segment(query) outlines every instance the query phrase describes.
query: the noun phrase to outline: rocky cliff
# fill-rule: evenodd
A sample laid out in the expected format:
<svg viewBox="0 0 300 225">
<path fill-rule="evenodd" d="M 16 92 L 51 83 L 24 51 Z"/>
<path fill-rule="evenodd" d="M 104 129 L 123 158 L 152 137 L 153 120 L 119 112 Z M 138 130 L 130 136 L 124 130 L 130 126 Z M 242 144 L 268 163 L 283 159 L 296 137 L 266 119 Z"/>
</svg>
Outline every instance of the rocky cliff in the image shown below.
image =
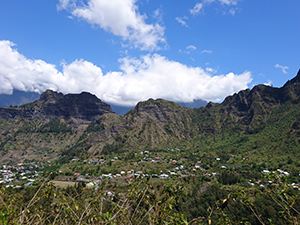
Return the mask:
<svg viewBox="0 0 300 225">
<path fill-rule="evenodd" d="M 47 122 L 55 118 L 58 119 L 62 119 L 71 123 L 71 124 L 90 123 L 97 120 L 101 115 L 109 113 L 115 113 L 108 104 L 103 102 L 94 95 L 86 92 L 82 92 L 81 94 L 69 94 L 65 95 L 49 90 L 47 90 L 42 94 L 38 100 L 32 103 L 26 104 L 19 107 L 14 107 L 0 108 L 0 119 L 25 119 L 29 120 L 36 119 L 40 119 L 45 122 Z"/>
</svg>

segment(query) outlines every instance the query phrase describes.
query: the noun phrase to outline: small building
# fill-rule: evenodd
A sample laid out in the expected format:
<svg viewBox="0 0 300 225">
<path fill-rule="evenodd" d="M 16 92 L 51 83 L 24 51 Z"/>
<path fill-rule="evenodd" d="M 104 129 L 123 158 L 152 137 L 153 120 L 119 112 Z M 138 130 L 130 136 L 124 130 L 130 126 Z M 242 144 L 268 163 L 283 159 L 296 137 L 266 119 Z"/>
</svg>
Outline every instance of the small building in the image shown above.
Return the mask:
<svg viewBox="0 0 300 225">
<path fill-rule="evenodd" d="M 159 177 L 159 178 L 164 179 L 165 179 L 169 178 L 169 175 L 165 174 L 161 174 Z"/>
<path fill-rule="evenodd" d="M 266 169 L 261 172 L 264 174 L 269 174 L 271 172 L 267 169 Z"/>
<path fill-rule="evenodd" d="M 86 184 L 86 187 L 91 188 L 95 186 L 95 183 L 94 182 L 90 182 Z"/>
</svg>

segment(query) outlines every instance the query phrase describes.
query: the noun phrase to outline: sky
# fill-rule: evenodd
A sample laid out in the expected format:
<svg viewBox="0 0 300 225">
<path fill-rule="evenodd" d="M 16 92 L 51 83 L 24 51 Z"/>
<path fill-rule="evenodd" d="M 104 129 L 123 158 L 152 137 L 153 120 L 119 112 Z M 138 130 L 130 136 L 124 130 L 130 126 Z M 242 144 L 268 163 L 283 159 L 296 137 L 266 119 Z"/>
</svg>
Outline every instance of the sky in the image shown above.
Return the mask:
<svg viewBox="0 0 300 225">
<path fill-rule="evenodd" d="M 191 102 L 197 99 L 216 102 L 221 102 L 225 97 L 258 84 L 272 85 L 280 88 L 286 81 L 295 77 L 300 67 L 300 0 L 294 0 L 123 0 L 0 0 L 0 94 L 12 94 L 13 90 L 32 91 L 40 93 L 48 89 L 65 93 L 79 93 L 86 91 L 94 94 L 102 100 L 115 105 L 133 106 L 138 102 L 153 98 L 159 98 L 179 102 Z"/>
</svg>

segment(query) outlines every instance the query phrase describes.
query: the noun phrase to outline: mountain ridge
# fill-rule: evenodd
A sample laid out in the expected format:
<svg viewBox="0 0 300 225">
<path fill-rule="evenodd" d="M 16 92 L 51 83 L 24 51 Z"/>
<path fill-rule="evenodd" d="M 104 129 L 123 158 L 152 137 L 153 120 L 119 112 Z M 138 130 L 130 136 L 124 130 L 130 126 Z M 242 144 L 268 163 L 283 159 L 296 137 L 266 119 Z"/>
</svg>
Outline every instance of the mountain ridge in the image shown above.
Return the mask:
<svg viewBox="0 0 300 225">
<path fill-rule="evenodd" d="M 108 104 L 103 102 L 94 95 L 86 92 L 83 92 L 79 94 L 68 94 L 64 95 L 60 93 L 50 90 L 46 90 L 40 97 L 39 99 L 31 103 L 24 104 L 19 107 L 12 107 L 0 108 L 0 119 L 40 119 L 45 122 L 49 122 L 51 120 L 55 118 L 62 119 L 68 121 L 73 121 L 78 120 L 82 123 L 90 123 L 98 119 L 102 115 L 108 113 L 115 113 Z"/>
<path fill-rule="evenodd" d="M 34 157 L 38 149 L 51 145 L 51 153 L 47 157 L 58 156 L 65 160 L 75 157 L 87 157 L 91 155 L 102 155 L 114 151 L 128 152 L 149 149 L 163 148 L 167 146 L 190 145 L 206 138 L 228 136 L 229 134 L 241 140 L 249 140 L 245 136 L 260 134 L 262 132 L 270 132 L 274 129 L 272 123 L 277 120 L 285 128 L 281 128 L 286 137 L 296 143 L 300 143 L 300 129 L 297 108 L 300 102 L 300 69 L 297 76 L 279 88 L 262 85 L 257 85 L 251 89 L 243 90 L 231 96 L 226 97 L 222 103 L 208 103 L 205 107 L 195 108 L 186 108 L 174 102 L 161 99 L 150 99 L 139 103 L 123 116 L 116 114 L 109 105 L 103 102 L 94 95 L 84 92 L 80 94 L 69 94 L 65 95 L 48 90 L 42 94 L 39 100 L 17 107 L 0 108 L 0 125 L 2 129 L 0 133 L 0 150 L 5 160 L 24 160 L 18 152 L 26 152 Z M 17 154 L 17 156 L 11 159 L 7 156 Z M 289 122 L 284 126 L 285 120 Z"/>
</svg>

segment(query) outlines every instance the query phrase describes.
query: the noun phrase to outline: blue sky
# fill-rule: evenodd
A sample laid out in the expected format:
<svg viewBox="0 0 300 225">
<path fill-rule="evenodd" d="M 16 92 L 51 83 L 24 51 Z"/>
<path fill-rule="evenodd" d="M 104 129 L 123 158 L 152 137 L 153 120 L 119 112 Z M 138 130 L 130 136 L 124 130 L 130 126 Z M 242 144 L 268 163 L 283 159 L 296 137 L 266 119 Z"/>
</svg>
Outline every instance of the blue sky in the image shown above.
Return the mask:
<svg viewBox="0 0 300 225">
<path fill-rule="evenodd" d="M 294 78 L 300 67 L 300 0 L 187 0 L 166 0 L 162 1 L 148 0 L 8 0 L 0 0 L 0 93 L 10 94 L 14 90 L 42 92 L 48 88 L 65 93 L 79 93 L 87 90 L 107 102 L 120 105 L 133 106 L 138 102 L 152 98 L 162 98 L 174 101 L 188 102 L 198 99 L 217 102 L 223 100 L 227 96 L 246 88 L 251 88 L 257 84 L 266 84 L 280 87 L 289 79 Z"/>
</svg>

